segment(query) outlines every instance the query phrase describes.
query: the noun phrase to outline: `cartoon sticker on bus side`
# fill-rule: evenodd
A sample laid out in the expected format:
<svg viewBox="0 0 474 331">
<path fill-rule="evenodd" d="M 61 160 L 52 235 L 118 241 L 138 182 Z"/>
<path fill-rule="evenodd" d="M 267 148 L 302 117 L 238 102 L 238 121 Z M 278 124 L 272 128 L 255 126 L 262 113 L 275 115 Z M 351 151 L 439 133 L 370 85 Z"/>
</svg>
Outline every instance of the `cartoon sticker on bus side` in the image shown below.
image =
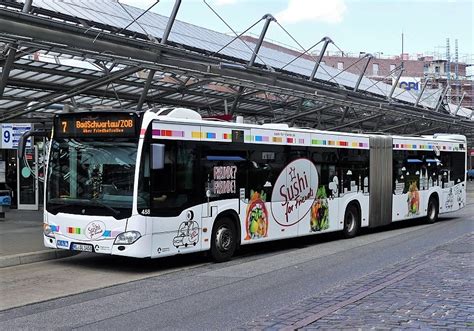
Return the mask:
<svg viewBox="0 0 474 331">
<path fill-rule="evenodd" d="M 453 209 L 454 203 L 454 198 L 453 189 L 451 188 L 449 188 L 449 192 L 446 199 L 445 204 L 445 208 L 446 210 L 450 210 Z"/>
<path fill-rule="evenodd" d="M 199 226 L 197 222 L 193 221 L 185 221 L 180 224 L 177 235 L 173 239 L 173 244 L 176 248 L 185 247 L 196 246 L 199 240 Z"/>
<path fill-rule="evenodd" d="M 262 191 L 261 193 L 251 190 L 251 199 L 247 208 L 246 217 L 246 230 L 247 234 L 245 240 L 255 239 L 267 237 L 268 231 L 268 214 L 267 210 L 265 206 L 266 197 L 266 193 Z"/>
<path fill-rule="evenodd" d="M 408 212 L 407 216 L 419 215 L 420 196 L 416 181 L 414 181 L 410 183 L 407 200 L 408 208 Z"/>
</svg>

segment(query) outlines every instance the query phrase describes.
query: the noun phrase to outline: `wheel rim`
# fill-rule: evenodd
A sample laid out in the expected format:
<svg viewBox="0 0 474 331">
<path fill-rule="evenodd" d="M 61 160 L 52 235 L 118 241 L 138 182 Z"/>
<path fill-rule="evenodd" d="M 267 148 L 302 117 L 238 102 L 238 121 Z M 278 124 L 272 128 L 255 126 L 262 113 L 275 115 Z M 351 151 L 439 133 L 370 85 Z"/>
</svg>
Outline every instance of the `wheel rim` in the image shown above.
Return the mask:
<svg viewBox="0 0 474 331">
<path fill-rule="evenodd" d="M 355 227 L 356 220 L 355 216 L 352 212 L 348 212 L 348 213 L 346 216 L 345 222 L 346 230 L 349 233 L 353 231 Z"/>
<path fill-rule="evenodd" d="M 222 252 L 225 252 L 229 250 L 232 244 L 232 233 L 230 229 L 225 226 L 223 226 L 218 229 L 216 233 L 216 237 L 215 241 L 217 249 Z"/>
<path fill-rule="evenodd" d="M 432 221 L 434 219 L 436 215 L 436 211 L 435 206 L 432 202 L 430 205 L 429 217 Z"/>
</svg>

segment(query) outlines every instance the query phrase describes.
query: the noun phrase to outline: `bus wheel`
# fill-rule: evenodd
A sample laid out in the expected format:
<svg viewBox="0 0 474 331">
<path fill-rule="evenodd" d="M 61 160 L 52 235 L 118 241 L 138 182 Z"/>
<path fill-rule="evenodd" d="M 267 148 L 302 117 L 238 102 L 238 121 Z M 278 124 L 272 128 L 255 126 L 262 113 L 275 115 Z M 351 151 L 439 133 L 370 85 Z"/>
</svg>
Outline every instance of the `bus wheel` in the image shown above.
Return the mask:
<svg viewBox="0 0 474 331">
<path fill-rule="evenodd" d="M 346 209 L 344 219 L 344 224 L 343 233 L 345 238 L 350 238 L 354 237 L 357 233 L 359 229 L 360 225 L 359 214 L 358 208 L 353 204 L 349 204 Z"/>
<path fill-rule="evenodd" d="M 428 204 L 428 206 L 426 220 L 427 223 L 431 224 L 436 222 L 438 218 L 439 210 L 437 199 L 433 197 L 430 197 Z"/>
<path fill-rule="evenodd" d="M 228 218 L 223 217 L 217 220 L 213 228 L 213 232 L 211 238 L 211 255 L 213 259 L 217 262 L 221 262 L 228 261 L 233 255 L 235 251 L 237 246 L 236 233 L 235 227 L 232 221 Z"/>
</svg>

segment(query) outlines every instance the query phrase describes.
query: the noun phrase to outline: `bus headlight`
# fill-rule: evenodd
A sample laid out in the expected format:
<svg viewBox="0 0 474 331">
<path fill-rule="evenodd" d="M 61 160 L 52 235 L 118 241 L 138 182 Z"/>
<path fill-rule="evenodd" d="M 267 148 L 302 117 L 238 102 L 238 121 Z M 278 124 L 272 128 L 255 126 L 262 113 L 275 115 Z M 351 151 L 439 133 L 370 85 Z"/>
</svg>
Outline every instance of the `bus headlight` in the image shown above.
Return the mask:
<svg viewBox="0 0 474 331">
<path fill-rule="evenodd" d="M 126 244 L 124 245 L 132 244 L 140 238 L 141 236 L 140 232 L 136 231 L 130 231 L 119 234 L 116 238 L 114 244 Z"/>
<path fill-rule="evenodd" d="M 45 223 L 43 225 L 43 232 L 45 236 L 49 237 L 54 238 L 54 234 L 52 229 L 50 225 Z"/>
</svg>

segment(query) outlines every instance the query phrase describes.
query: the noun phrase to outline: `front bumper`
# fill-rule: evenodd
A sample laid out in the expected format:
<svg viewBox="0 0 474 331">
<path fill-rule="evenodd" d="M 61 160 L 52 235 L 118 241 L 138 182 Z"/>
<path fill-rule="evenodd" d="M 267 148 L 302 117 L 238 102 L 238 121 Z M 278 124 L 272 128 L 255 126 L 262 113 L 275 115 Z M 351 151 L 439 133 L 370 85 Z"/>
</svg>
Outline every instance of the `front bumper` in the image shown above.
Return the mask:
<svg viewBox="0 0 474 331">
<path fill-rule="evenodd" d="M 57 234 L 55 234 L 54 238 L 43 235 L 44 242 L 44 246 L 48 248 L 58 249 L 71 250 L 73 244 L 81 244 L 92 245 L 94 253 L 115 255 L 133 257 L 143 258 L 151 256 L 151 236 L 144 235 L 132 244 L 127 245 L 119 244 L 118 245 L 114 244 L 115 238 L 91 241 L 80 241 Z"/>
</svg>

